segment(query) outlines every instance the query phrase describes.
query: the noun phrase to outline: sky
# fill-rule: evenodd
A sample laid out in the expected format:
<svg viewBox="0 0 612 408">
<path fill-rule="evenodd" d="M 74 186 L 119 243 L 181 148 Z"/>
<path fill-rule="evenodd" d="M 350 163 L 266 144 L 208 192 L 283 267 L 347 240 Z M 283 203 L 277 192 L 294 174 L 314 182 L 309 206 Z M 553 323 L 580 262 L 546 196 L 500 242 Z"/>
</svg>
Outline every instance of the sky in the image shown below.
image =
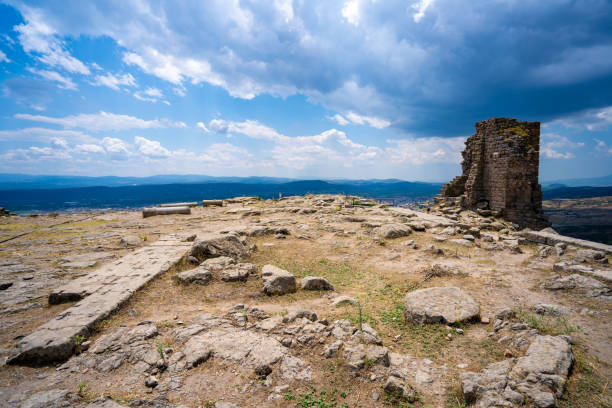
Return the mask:
<svg viewBox="0 0 612 408">
<path fill-rule="evenodd" d="M 0 173 L 142 176 L 161 174 L 203 174 L 215 176 L 267 176 L 312 179 L 357 179 L 390 178 L 423 181 L 446 181 L 460 173 L 461 152 L 477 121 L 499 116 L 541 122 L 540 180 L 549 180 L 612 175 L 612 3 L 608 0 L 343 0 L 313 0 L 105 1 L 57 0 L 34 1 L 0 0 Z"/>
</svg>

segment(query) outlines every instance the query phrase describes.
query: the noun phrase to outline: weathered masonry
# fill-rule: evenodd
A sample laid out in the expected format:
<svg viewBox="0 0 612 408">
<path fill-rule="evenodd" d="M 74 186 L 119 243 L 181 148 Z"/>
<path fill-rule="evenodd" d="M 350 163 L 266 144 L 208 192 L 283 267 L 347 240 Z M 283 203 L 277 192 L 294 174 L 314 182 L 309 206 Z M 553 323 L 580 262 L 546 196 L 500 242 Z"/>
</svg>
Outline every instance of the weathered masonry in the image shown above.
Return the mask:
<svg viewBox="0 0 612 408">
<path fill-rule="evenodd" d="M 499 212 L 502 216 L 523 227 L 541 229 L 550 225 L 542 211 L 542 196 L 541 187 L 538 182 L 539 162 L 540 122 L 520 122 L 514 119 L 504 118 L 493 118 L 476 123 L 476 133 L 468 138 L 465 143 L 466 147 L 463 153 L 462 174 L 443 186 L 439 195 L 436 199 L 436 203 L 454 204 L 466 208 L 491 209 Z"/>
</svg>

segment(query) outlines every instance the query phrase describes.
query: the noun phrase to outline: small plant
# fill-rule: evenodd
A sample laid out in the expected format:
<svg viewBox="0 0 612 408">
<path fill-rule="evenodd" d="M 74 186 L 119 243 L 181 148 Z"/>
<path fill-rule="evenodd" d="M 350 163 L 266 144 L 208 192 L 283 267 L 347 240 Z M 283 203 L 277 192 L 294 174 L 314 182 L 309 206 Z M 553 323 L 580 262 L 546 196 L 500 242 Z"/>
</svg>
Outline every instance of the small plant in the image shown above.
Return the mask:
<svg viewBox="0 0 612 408">
<path fill-rule="evenodd" d="M 287 393 L 283 395 L 284 400 L 289 401 L 294 400 L 296 399 L 296 395 L 292 393 Z"/>
<path fill-rule="evenodd" d="M 562 334 L 564 335 L 568 335 L 575 332 L 582 332 L 582 327 L 571 325 L 566 316 L 554 317 L 539 316 L 525 311 L 520 307 L 515 308 L 515 313 L 519 319 L 530 326 L 535 328 L 543 334 L 558 335 Z"/>
<path fill-rule="evenodd" d="M 363 318 L 363 309 L 362 305 L 360 301 L 356 301 L 359 313 L 359 329 L 363 337 L 363 330 L 362 326 Z"/>
<path fill-rule="evenodd" d="M 78 385 L 78 395 L 83 398 L 85 395 L 85 390 L 87 386 L 87 384 L 85 381 L 81 381 Z"/>
<path fill-rule="evenodd" d="M 86 339 L 84 336 L 80 335 L 75 335 L 73 339 L 74 344 L 77 348 L 81 346 L 82 344 Z"/>
<path fill-rule="evenodd" d="M 372 367 L 376 361 L 376 360 L 367 356 L 364 359 L 364 366 L 366 370 Z"/>
<path fill-rule="evenodd" d="M 168 345 L 163 343 L 158 340 L 156 340 L 156 349 L 161 359 L 162 359 L 165 361 L 164 349 L 169 346 Z"/>
</svg>

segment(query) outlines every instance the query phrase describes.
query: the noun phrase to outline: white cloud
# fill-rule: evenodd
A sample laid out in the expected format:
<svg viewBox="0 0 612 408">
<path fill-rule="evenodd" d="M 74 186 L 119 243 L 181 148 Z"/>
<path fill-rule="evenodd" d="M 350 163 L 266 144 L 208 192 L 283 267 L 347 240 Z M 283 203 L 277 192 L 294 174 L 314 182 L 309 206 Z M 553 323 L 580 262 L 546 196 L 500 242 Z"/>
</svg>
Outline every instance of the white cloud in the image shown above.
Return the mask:
<svg viewBox="0 0 612 408">
<path fill-rule="evenodd" d="M 109 155 L 111 159 L 116 160 L 125 160 L 132 155 L 130 151 L 127 143 L 120 139 L 116 138 L 108 137 L 104 137 L 101 143 L 104 148 Z"/>
<path fill-rule="evenodd" d="M 172 154 L 169 150 L 161 146 L 160 142 L 147 139 L 143 137 L 135 136 L 134 142 L 138 149 L 141 154 L 154 158 L 163 158 L 168 157 Z"/>
<path fill-rule="evenodd" d="M 29 148 L 29 152 L 36 156 L 40 159 L 51 160 L 49 159 L 58 160 L 68 160 L 72 159 L 71 154 L 63 148 L 56 149 L 49 147 L 41 147 L 33 146 Z"/>
<path fill-rule="evenodd" d="M 197 122 L 196 126 L 200 129 L 207 133 L 211 132 L 210 131 L 203 122 Z"/>
<path fill-rule="evenodd" d="M 117 75 L 110 73 L 104 75 L 97 75 L 92 83 L 95 86 L 105 86 L 115 90 L 119 90 L 121 86 L 132 87 L 136 86 L 135 78 L 129 73 L 121 75 Z"/>
<path fill-rule="evenodd" d="M 359 0 L 350 0 L 343 3 L 343 7 L 341 12 L 343 17 L 351 24 L 356 26 L 359 24 L 360 16 Z"/>
<path fill-rule="evenodd" d="M 86 75 L 90 75 L 90 70 L 79 60 L 74 57 L 66 50 L 63 42 L 58 38 L 55 30 L 44 21 L 44 18 L 40 10 L 23 6 L 21 10 L 27 22 L 26 24 L 20 24 L 13 28 L 19 33 L 18 38 L 25 52 L 36 54 L 36 58 L 44 64 L 54 67 L 60 67 L 71 73 L 76 73 Z"/>
<path fill-rule="evenodd" d="M 160 99 L 164 97 L 162 91 L 156 88 L 150 87 L 143 91 L 139 91 L 134 93 L 134 97 L 142 101 L 152 102 L 155 103 Z M 171 104 L 166 100 L 161 101 L 169 106 Z"/>
<path fill-rule="evenodd" d="M 580 142 L 573 142 L 566 137 L 553 133 L 542 133 L 542 142 L 540 149 L 540 154 L 547 158 L 554 159 L 570 159 L 576 157 L 572 152 L 566 151 L 569 149 L 574 149 L 584 147 L 584 143 Z M 566 150 L 565 152 L 561 152 L 560 150 Z"/>
<path fill-rule="evenodd" d="M 162 119 L 146 120 L 132 116 L 109 113 L 102 111 L 96 114 L 83 114 L 68 116 L 62 118 L 39 115 L 23 114 L 16 114 L 15 118 L 20 119 L 60 125 L 66 128 L 79 128 L 86 129 L 93 132 L 108 131 L 118 131 L 130 129 L 144 129 L 174 127 L 186 127 L 186 124 L 182 122 L 173 122 L 166 119 Z"/>
<path fill-rule="evenodd" d="M 612 155 L 612 146 L 608 146 L 604 141 L 598 139 L 594 139 L 594 140 L 597 144 L 596 145 L 596 151 L 601 152 L 607 155 Z"/>
<path fill-rule="evenodd" d="M 421 138 L 390 140 L 386 142 L 395 146 L 386 148 L 385 152 L 388 158 L 394 163 L 408 163 L 414 165 L 421 165 L 431 163 L 438 163 L 442 162 L 449 163 L 461 163 L 461 152 L 464 147 L 465 137 L 448 138 L 432 137 L 430 138 Z"/>
<path fill-rule="evenodd" d="M 76 146 L 76 150 L 81 152 L 90 153 L 104 153 L 105 149 L 101 146 L 96 144 L 80 144 Z"/>
<path fill-rule="evenodd" d="M 94 140 L 92 137 L 80 131 L 70 130 L 59 130 L 43 128 L 22 128 L 24 129 L 6 130 L 0 130 L 0 141 L 34 142 L 45 142 L 53 139 L 54 138 L 60 138 L 77 142 L 89 142 Z"/>
<path fill-rule="evenodd" d="M 6 55 L 1 49 L 0 52 L 0 62 L 11 62 Z"/>
<path fill-rule="evenodd" d="M 341 115 L 339 114 L 335 114 L 334 116 L 330 117 L 330 119 L 336 121 L 339 125 L 344 126 L 350 123 L 348 120 Z"/>
<path fill-rule="evenodd" d="M 210 121 L 208 128 L 212 131 L 225 134 L 240 134 L 255 139 L 271 142 L 275 144 L 272 151 L 274 161 L 280 166 L 300 169 L 320 163 L 328 165 L 331 161 L 342 167 L 350 167 L 359 162 L 366 162 L 381 156 L 382 150 L 375 146 L 368 146 L 354 142 L 348 138 L 344 132 L 334 129 L 328 130 L 316 135 L 291 137 L 282 134 L 271 128 L 256 121 L 249 120 L 242 122 L 235 122 L 215 119 Z"/>
<path fill-rule="evenodd" d="M 176 85 L 181 85 L 185 81 L 189 81 L 193 84 L 198 84 L 204 82 L 227 89 L 231 96 L 246 99 L 252 99 L 254 96 L 262 91 L 261 87 L 257 86 L 250 80 L 242 80 L 235 78 L 231 81 L 226 81 L 223 76 L 215 72 L 212 68 L 210 62 L 205 59 L 198 59 L 191 57 L 178 57 L 174 55 L 160 52 L 151 47 L 146 47 L 141 54 L 130 52 L 124 54 L 123 61 L 129 65 L 135 65 L 145 72 L 156 76 Z"/>
<path fill-rule="evenodd" d="M 424 16 L 428 8 L 433 4 L 435 0 L 419 0 L 418 3 L 412 5 L 412 8 L 416 10 L 414 14 L 413 13 L 413 18 L 416 23 L 419 23 Z"/>
<path fill-rule="evenodd" d="M 70 90 L 77 90 L 77 86 L 70 78 L 62 76 L 62 75 L 55 71 L 45 70 L 39 70 L 32 68 L 27 69 L 33 73 L 38 75 L 50 81 L 58 82 L 60 88 Z"/>
<path fill-rule="evenodd" d="M 57 137 L 55 137 L 51 139 L 51 143 L 54 147 L 64 149 L 68 149 L 68 143 L 65 139 Z"/>
<path fill-rule="evenodd" d="M 219 143 L 210 145 L 203 153 L 197 157 L 197 159 L 210 164 L 215 164 L 224 167 L 246 167 L 248 168 L 253 166 L 252 160 L 253 156 L 244 148 L 227 143 Z"/>
<path fill-rule="evenodd" d="M 391 123 L 384 119 L 376 117 L 370 116 L 362 116 L 350 111 L 345 116 L 352 122 L 361 125 L 367 123 L 371 126 L 378 129 L 382 129 L 388 127 Z"/>
</svg>

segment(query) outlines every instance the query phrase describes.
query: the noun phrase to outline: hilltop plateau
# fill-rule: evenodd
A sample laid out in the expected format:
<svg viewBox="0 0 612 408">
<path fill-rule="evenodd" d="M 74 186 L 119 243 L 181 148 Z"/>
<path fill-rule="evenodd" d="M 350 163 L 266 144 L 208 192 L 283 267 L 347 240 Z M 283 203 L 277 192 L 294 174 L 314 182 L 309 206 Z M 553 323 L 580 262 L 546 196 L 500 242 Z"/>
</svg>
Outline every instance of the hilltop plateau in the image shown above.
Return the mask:
<svg viewBox="0 0 612 408">
<path fill-rule="evenodd" d="M 189 215 L 170 215 L 142 218 L 141 211 L 107 211 L 0 218 L 0 406 L 15 407 L 413 407 L 519 406 L 536 407 L 609 407 L 612 401 L 608 379 L 612 377 L 612 350 L 610 334 L 612 279 L 610 246 L 562 238 L 548 230 L 537 234 L 495 216 L 494 210 L 475 211 L 449 207 L 423 212 L 381 205 L 372 200 L 342 195 L 309 195 L 271 200 L 243 197 L 226 200 L 223 206 L 193 207 Z"/>
</svg>

